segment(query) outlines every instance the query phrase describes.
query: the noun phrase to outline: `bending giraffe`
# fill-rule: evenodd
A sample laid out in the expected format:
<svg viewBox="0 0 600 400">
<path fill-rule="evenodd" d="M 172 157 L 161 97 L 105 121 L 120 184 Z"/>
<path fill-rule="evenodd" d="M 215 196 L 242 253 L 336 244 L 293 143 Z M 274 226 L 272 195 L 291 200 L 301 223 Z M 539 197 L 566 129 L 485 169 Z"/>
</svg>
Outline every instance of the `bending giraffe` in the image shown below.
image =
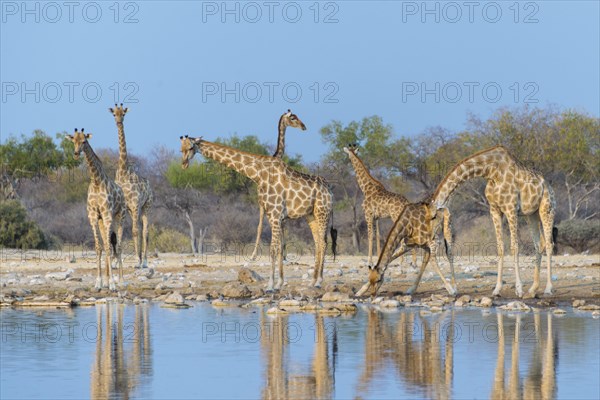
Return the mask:
<svg viewBox="0 0 600 400">
<path fill-rule="evenodd" d="M 109 107 L 109 110 L 114 116 L 118 131 L 119 139 L 119 158 L 115 181 L 120 186 L 123 191 L 128 211 L 132 219 L 132 235 L 134 243 L 135 253 L 137 257 L 137 267 L 142 268 L 147 267 L 148 225 L 148 216 L 153 200 L 153 194 L 148 180 L 139 176 L 129 168 L 123 121 L 128 108 L 123 108 L 123 103 L 118 107 L 116 103 L 114 109 Z M 140 220 L 143 228 L 140 231 Z"/>
<path fill-rule="evenodd" d="M 386 269 L 392 261 L 405 253 L 412 248 L 423 248 L 425 251 L 418 275 L 413 285 L 406 293 L 411 294 L 416 291 L 432 253 L 434 266 L 444 285 L 449 294 L 455 295 L 457 291 L 453 264 L 450 214 L 447 208 L 438 210 L 428 202 L 408 204 L 398 217 L 389 233 L 382 251 L 379 256 L 378 263 L 374 267 L 369 266 L 369 281 L 355 294 L 360 297 L 370 289 L 371 295 L 375 296 L 383 282 Z M 441 227 L 442 229 L 446 246 L 446 255 L 450 263 L 451 279 L 451 284 L 447 282 L 437 262 L 436 256 L 438 245 L 436 236 Z"/>
<path fill-rule="evenodd" d="M 357 154 L 358 150 L 358 144 L 350 144 L 342 149 L 349 157 L 355 171 L 357 182 L 364 196 L 362 206 L 367 225 L 368 235 L 368 264 L 372 266 L 372 262 L 374 227 L 375 229 L 375 238 L 377 246 L 377 256 L 381 253 L 379 222 L 379 218 L 391 218 L 394 222 L 403 210 L 410 202 L 402 195 L 388 191 L 381 182 L 373 178 L 364 164 Z M 412 250 L 412 261 L 416 267 L 416 249 Z"/>
<path fill-rule="evenodd" d="M 267 290 L 279 290 L 283 284 L 283 247 L 282 228 L 285 220 L 306 217 L 315 242 L 315 266 L 312 284 L 320 288 L 323 278 L 323 270 L 326 242 L 325 237 L 328 224 L 332 214 L 333 195 L 325 180 L 321 177 L 301 173 L 290 168 L 281 159 L 249 153 L 197 138 L 181 136 L 182 168 L 186 169 L 195 154 L 199 153 L 228 167 L 249 178 L 257 184 L 259 205 L 264 209 L 271 227 L 271 241 L 270 252 L 272 268 Z M 279 265 L 279 277 L 274 286 L 275 265 Z"/>
<path fill-rule="evenodd" d="M 524 166 L 502 146 L 499 145 L 474 154 L 458 163 L 446 176 L 438 186 L 433 196 L 433 205 L 439 208 L 444 207 L 457 186 L 471 178 L 482 177 L 487 180 L 485 195 L 490 206 L 490 213 L 494 224 L 497 242 L 498 262 L 497 284 L 493 292 L 493 296 L 499 296 L 503 284 L 502 280 L 504 249 L 502 226 L 502 217 L 507 216 L 511 240 L 511 250 L 515 265 L 515 289 L 517 296 L 522 297 L 523 292 L 519 269 L 518 226 L 517 215 L 519 211 L 527 217 L 534 244 L 536 254 L 533 284 L 529 290 L 530 296 L 535 296 L 539 283 L 539 275 L 542 253 L 545 248 L 547 259 L 547 279 L 545 294 L 552 295 L 551 266 L 551 258 L 553 250 L 553 226 L 556 207 L 554 193 L 547 181 L 538 173 Z"/>
<path fill-rule="evenodd" d="M 119 282 L 124 284 L 121 254 L 121 242 L 123 230 L 123 219 L 125 215 L 125 202 L 123 192 L 119 186 L 106 175 L 102 163 L 93 150 L 88 141 L 93 134 L 85 134 L 83 128 L 80 133 L 76 128 L 74 135 L 65 136 L 74 144 L 74 150 L 73 159 L 78 160 L 82 151 L 85 156 L 91 181 L 88 188 L 87 207 L 88 218 L 91 225 L 94 237 L 97 265 L 97 278 L 95 288 L 99 290 L 104 287 L 101 272 L 101 257 L 104 249 L 105 255 L 105 282 L 111 290 L 116 290 L 116 285 L 112 273 L 111 256 L 111 244 L 117 260 L 119 271 Z M 101 237 L 104 247 L 100 242 Z"/>
<path fill-rule="evenodd" d="M 300 119 L 288 109 L 286 113 L 282 114 L 279 120 L 278 127 L 278 138 L 277 147 L 273 157 L 282 159 L 285 151 L 285 135 L 287 127 L 291 127 L 298 128 L 304 131 L 306 127 Z M 263 224 L 264 214 L 264 209 L 259 206 L 259 223 L 257 228 L 257 232 L 254 249 L 251 256 L 251 260 L 255 260 L 257 256 Z"/>
</svg>

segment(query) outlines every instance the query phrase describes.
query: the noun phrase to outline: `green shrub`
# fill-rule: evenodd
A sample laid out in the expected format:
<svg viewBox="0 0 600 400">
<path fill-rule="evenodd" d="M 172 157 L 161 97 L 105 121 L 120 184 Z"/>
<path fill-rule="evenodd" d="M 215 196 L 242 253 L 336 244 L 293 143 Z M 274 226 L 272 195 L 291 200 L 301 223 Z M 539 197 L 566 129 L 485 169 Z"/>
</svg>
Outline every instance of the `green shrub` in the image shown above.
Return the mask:
<svg viewBox="0 0 600 400">
<path fill-rule="evenodd" d="M 576 250 L 577 252 L 581 252 L 592 249 L 600 240 L 600 223 L 596 220 L 572 220 L 568 221 L 563 221 L 557 226 L 558 230 L 557 242 L 560 244 L 566 245 Z"/>
<path fill-rule="evenodd" d="M 172 228 L 163 228 L 151 226 L 149 232 L 149 247 L 154 249 L 158 252 L 168 253 L 169 252 L 181 253 L 186 252 L 190 252 L 191 247 L 190 240 L 188 236 Z"/>
<path fill-rule="evenodd" d="M 29 220 L 25 208 L 15 199 L 10 201 L 0 202 L 0 246 L 3 247 L 25 249 L 44 249 L 48 248 L 48 243 L 43 232 L 33 221 Z"/>
</svg>

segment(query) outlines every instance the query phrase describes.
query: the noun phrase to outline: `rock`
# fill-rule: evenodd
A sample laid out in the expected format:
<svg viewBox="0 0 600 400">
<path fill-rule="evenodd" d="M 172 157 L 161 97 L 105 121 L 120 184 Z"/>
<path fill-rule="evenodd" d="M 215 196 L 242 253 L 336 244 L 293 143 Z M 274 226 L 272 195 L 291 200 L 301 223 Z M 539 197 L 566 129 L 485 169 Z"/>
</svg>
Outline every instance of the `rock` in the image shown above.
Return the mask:
<svg viewBox="0 0 600 400">
<path fill-rule="evenodd" d="M 80 277 L 75 277 L 71 276 L 66 279 L 67 282 L 82 282 L 82 278 Z"/>
<path fill-rule="evenodd" d="M 277 315 L 288 314 L 288 311 L 285 310 L 278 307 L 272 307 L 267 310 L 266 313 L 272 315 Z"/>
<path fill-rule="evenodd" d="M 463 295 L 458 298 L 457 302 L 460 301 L 464 304 L 467 304 L 471 302 L 471 296 L 467 295 Z"/>
<path fill-rule="evenodd" d="M 49 301 L 50 299 L 47 295 L 43 295 L 41 296 L 37 296 L 33 298 L 33 301 Z"/>
<path fill-rule="evenodd" d="M 566 314 L 566 311 L 559 308 L 553 310 L 553 314 L 559 315 Z"/>
<path fill-rule="evenodd" d="M 305 304 L 302 308 L 302 311 L 312 312 L 321 310 L 323 307 L 320 305 L 316 303 L 307 303 L 309 304 Z"/>
<path fill-rule="evenodd" d="M 61 272 L 55 272 L 46 274 L 45 277 L 47 279 L 59 281 L 63 281 L 70 277 L 73 272 L 73 270 L 67 270 L 69 271 Z"/>
<path fill-rule="evenodd" d="M 490 307 L 493 305 L 493 301 L 491 298 L 487 297 L 482 297 L 479 302 L 479 306 L 484 307 Z"/>
<path fill-rule="evenodd" d="M 239 270 L 238 275 L 238 279 L 241 283 L 246 284 L 250 284 L 262 281 L 264 280 L 259 274 L 252 270 L 244 267 Z"/>
<path fill-rule="evenodd" d="M 342 270 L 338 268 L 333 268 L 335 269 L 328 269 L 326 273 L 327 276 L 332 277 L 339 277 L 343 275 L 343 271 Z"/>
<path fill-rule="evenodd" d="M 246 298 L 251 297 L 252 294 L 248 287 L 243 284 L 239 282 L 231 282 L 222 287 L 221 293 L 224 297 L 233 298 Z"/>
<path fill-rule="evenodd" d="M 306 302 L 294 299 L 284 299 L 279 302 L 278 306 L 281 308 L 299 308 L 303 306 Z"/>
<path fill-rule="evenodd" d="M 42 285 L 46 283 L 46 281 L 44 279 L 40 278 L 34 278 L 29 281 L 29 285 Z"/>
<path fill-rule="evenodd" d="M 141 270 L 145 272 L 145 275 L 144 275 L 147 279 L 151 279 L 154 276 L 155 272 L 154 268 L 149 268 L 146 270 Z"/>
<path fill-rule="evenodd" d="M 588 305 L 583 305 L 577 308 L 578 310 L 583 311 L 595 311 L 600 310 L 600 306 L 598 305 L 590 304 Z"/>
<path fill-rule="evenodd" d="M 429 311 L 434 312 L 441 312 L 443 311 L 443 307 L 433 306 L 435 307 L 431 307 L 430 306 Z"/>
<path fill-rule="evenodd" d="M 381 301 L 379 304 L 380 307 L 385 308 L 397 308 L 400 306 L 400 302 L 396 300 L 392 299 L 388 299 Z"/>
<path fill-rule="evenodd" d="M 165 303 L 170 304 L 184 304 L 185 302 L 183 296 L 177 291 L 175 291 L 167 296 L 164 301 Z"/>
<path fill-rule="evenodd" d="M 208 296 L 205 294 L 201 294 L 197 295 L 195 300 L 198 301 L 203 301 L 201 302 L 208 301 Z"/>
<path fill-rule="evenodd" d="M 327 292 L 322 296 L 321 301 L 324 302 L 348 302 L 352 301 L 347 293 L 337 292 Z"/>
<path fill-rule="evenodd" d="M 412 301 L 412 296 L 410 295 L 405 295 L 403 296 L 396 296 L 396 298 L 400 303 L 405 304 L 410 304 Z"/>
<path fill-rule="evenodd" d="M 524 303 L 520 301 L 512 301 L 505 305 L 499 307 L 500 309 L 514 311 L 530 311 L 531 309 L 529 306 Z"/>
<path fill-rule="evenodd" d="M 577 308 L 582 306 L 585 305 L 586 301 L 584 300 L 574 300 L 572 304 L 573 309 L 574 308 Z"/>
<path fill-rule="evenodd" d="M 218 299 L 216 299 L 211 302 L 211 304 L 212 306 L 217 307 L 236 307 L 237 305 L 236 303 L 224 300 Z"/>
<path fill-rule="evenodd" d="M 469 273 L 480 270 L 479 269 L 479 267 L 474 265 L 470 265 L 463 267 L 463 271 L 466 273 Z"/>
<path fill-rule="evenodd" d="M 167 284 L 166 286 L 165 284 L 161 282 L 162 283 L 158 283 L 155 288 L 156 291 L 161 291 L 166 289 L 167 288 Z"/>
<path fill-rule="evenodd" d="M 592 317 L 597 318 L 599 318 L 600 316 L 600 311 L 595 311 L 591 313 Z"/>
</svg>

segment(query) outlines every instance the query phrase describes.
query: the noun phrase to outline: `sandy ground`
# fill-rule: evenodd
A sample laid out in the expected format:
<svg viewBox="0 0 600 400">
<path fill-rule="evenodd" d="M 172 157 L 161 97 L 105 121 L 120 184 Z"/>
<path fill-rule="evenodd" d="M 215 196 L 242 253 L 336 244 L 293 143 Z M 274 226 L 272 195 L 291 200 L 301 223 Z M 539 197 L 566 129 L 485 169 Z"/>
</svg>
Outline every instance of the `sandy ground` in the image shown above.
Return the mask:
<svg viewBox="0 0 600 400">
<path fill-rule="evenodd" d="M 125 259 L 124 266 L 125 287 L 120 287 L 117 293 L 104 289 L 100 291 L 95 290 L 96 270 L 95 254 L 91 252 L 20 251 L 2 250 L 0 272 L 0 298 L 3 305 L 32 301 L 61 301 L 69 296 L 82 300 L 90 298 L 119 297 L 132 300 L 136 298 L 154 299 L 177 290 L 187 299 L 206 295 L 209 299 L 241 290 L 247 299 L 263 297 L 271 266 L 265 256 L 255 262 L 233 254 L 219 254 L 204 256 L 180 254 L 159 254 L 149 258 L 149 269 L 133 269 L 134 262 L 131 257 Z M 334 263 L 330 258 L 325 264 L 323 288 L 317 289 L 310 287 L 313 263 L 312 257 L 306 255 L 301 257 L 290 254 L 284 268 L 286 285 L 274 298 L 301 297 L 318 300 L 325 292 L 343 292 L 352 296 L 367 280 L 366 257 L 340 255 Z M 553 296 L 543 296 L 546 276 L 545 257 L 542 261 L 541 282 L 537 298 L 523 300 L 528 304 L 543 307 L 570 305 L 574 299 L 584 299 L 589 304 L 600 304 L 600 255 L 553 256 L 552 278 L 554 287 Z M 495 257 L 467 256 L 454 260 L 459 295 L 469 294 L 474 299 L 492 295 L 497 276 Z M 383 297 L 401 296 L 413 283 L 417 270 L 407 261 L 391 264 L 386 273 L 386 280 L 379 293 Z M 436 295 L 448 295 L 430 263 L 416 294 L 412 294 L 414 299 L 422 299 Z M 499 298 L 494 299 L 494 304 L 502 304 L 516 299 L 514 288 L 514 268 L 510 257 L 505 257 L 504 286 Z M 533 275 L 532 258 L 521 257 L 521 273 L 525 292 L 531 284 Z M 244 267 L 256 272 L 264 281 L 239 283 L 238 274 Z M 445 274 L 449 276 L 448 262 L 440 257 L 440 265 Z"/>
</svg>

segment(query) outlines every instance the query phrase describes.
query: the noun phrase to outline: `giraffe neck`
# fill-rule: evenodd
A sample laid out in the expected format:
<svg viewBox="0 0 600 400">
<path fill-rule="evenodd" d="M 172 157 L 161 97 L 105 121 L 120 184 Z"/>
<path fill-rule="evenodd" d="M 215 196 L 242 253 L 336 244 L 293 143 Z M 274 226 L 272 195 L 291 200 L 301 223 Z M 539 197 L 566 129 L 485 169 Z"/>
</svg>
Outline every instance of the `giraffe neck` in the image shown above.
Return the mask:
<svg viewBox="0 0 600 400">
<path fill-rule="evenodd" d="M 438 186 L 432 197 L 433 201 L 438 208 L 444 207 L 452 194 L 458 186 L 467 180 L 478 177 L 482 177 L 489 179 L 493 174 L 497 173 L 499 165 L 510 162 L 510 156 L 506 150 L 502 146 L 497 146 L 490 149 L 485 150 L 475 154 L 459 162 L 445 177 Z"/>
<path fill-rule="evenodd" d="M 125 136 L 124 131 L 124 126 L 123 122 L 117 122 L 118 133 L 119 139 L 119 159 L 118 163 L 117 172 L 122 172 L 127 170 L 127 152 Z"/>
<path fill-rule="evenodd" d="M 108 178 L 103 169 L 102 163 L 91 147 L 88 142 L 85 142 L 83 149 L 88 166 L 88 170 L 92 181 L 95 185 L 99 185 L 108 181 Z"/>
<path fill-rule="evenodd" d="M 376 186 L 380 188 L 385 188 L 381 183 L 371 176 L 368 170 L 361 160 L 354 153 L 350 152 L 349 155 L 352 164 L 354 168 L 359 186 L 364 193 L 366 193 L 366 189 L 370 186 Z"/>
<path fill-rule="evenodd" d="M 281 158 L 282 158 L 284 154 L 285 150 L 285 135 L 287 126 L 285 125 L 284 121 L 284 117 L 283 114 L 280 118 L 278 125 L 278 141 L 276 150 L 272 157 Z"/>
<path fill-rule="evenodd" d="M 264 165 L 266 161 L 272 160 L 271 157 L 253 154 L 242 151 L 226 146 L 206 141 L 202 141 L 199 145 L 201 154 L 206 157 L 212 159 L 217 162 L 228 167 L 245 176 L 257 183 L 261 180 L 260 173 L 261 170 L 270 167 Z"/>
</svg>

